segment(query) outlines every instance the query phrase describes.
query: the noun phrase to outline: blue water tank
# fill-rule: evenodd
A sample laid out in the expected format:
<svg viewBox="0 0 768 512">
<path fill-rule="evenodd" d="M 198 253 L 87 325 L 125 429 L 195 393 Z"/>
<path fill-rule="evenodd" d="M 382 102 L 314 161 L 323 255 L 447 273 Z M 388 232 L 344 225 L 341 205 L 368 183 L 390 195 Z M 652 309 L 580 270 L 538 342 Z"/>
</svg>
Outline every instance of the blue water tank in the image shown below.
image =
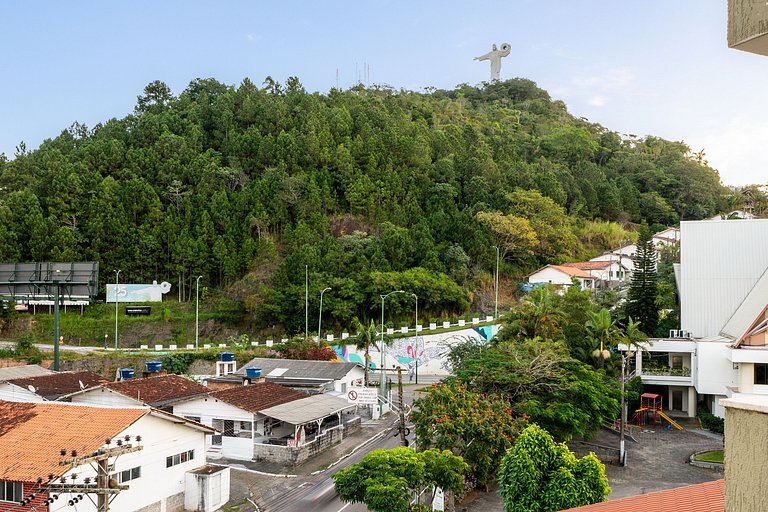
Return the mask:
<svg viewBox="0 0 768 512">
<path fill-rule="evenodd" d="M 234 360 L 234 353 L 230 352 L 221 352 L 220 355 L 220 361 L 223 362 L 233 362 Z"/>
<path fill-rule="evenodd" d="M 257 379 L 261 377 L 261 368 L 259 367 L 248 367 L 245 369 L 247 378 L 252 379 Z"/>
<path fill-rule="evenodd" d="M 161 371 L 162 369 L 162 362 L 157 360 L 153 361 L 147 361 L 146 364 L 146 372 L 151 373 L 156 373 Z"/>
<path fill-rule="evenodd" d="M 120 376 L 121 380 L 125 380 L 134 378 L 134 369 L 132 368 L 120 368 L 119 371 Z"/>
</svg>

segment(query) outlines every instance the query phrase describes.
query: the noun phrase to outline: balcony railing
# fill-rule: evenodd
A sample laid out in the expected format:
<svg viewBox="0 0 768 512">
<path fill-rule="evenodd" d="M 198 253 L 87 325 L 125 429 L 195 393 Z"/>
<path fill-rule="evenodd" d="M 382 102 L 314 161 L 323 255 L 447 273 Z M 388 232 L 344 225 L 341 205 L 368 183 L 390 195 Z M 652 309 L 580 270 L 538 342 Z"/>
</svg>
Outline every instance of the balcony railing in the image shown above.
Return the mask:
<svg viewBox="0 0 768 512">
<path fill-rule="evenodd" d="M 643 366 L 641 370 L 641 375 L 665 376 L 686 377 L 691 377 L 691 372 L 690 368 L 686 367 L 679 368 L 659 367 L 647 367 Z"/>
</svg>

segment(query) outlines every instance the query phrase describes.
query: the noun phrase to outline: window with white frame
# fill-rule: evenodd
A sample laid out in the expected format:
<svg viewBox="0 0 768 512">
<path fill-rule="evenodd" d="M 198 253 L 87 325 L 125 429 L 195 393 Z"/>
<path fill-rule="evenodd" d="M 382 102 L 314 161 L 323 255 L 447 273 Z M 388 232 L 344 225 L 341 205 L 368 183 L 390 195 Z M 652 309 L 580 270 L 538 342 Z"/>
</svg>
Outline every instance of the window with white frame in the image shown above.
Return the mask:
<svg viewBox="0 0 768 512">
<path fill-rule="evenodd" d="M 129 469 L 110 475 L 114 479 L 118 481 L 121 484 L 141 477 L 141 468 L 142 467 L 139 466 Z"/>
<path fill-rule="evenodd" d="M 23 492 L 23 484 L 19 482 L 4 481 L 0 480 L 0 501 L 13 502 L 19 502 L 24 499 Z"/>
<path fill-rule="evenodd" d="M 176 465 L 181 464 L 194 459 L 194 450 L 189 450 L 181 453 L 166 457 L 166 467 L 169 468 Z"/>
</svg>

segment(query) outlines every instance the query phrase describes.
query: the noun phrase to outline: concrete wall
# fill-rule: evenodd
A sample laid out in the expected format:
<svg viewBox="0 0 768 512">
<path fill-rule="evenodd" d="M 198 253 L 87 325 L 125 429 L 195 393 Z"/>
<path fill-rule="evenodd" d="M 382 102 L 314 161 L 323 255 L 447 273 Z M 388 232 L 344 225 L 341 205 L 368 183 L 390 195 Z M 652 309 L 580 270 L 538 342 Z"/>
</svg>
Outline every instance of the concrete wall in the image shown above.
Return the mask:
<svg viewBox="0 0 768 512">
<path fill-rule="evenodd" d="M 578 457 L 582 457 L 590 453 L 594 453 L 600 461 L 606 464 L 619 465 L 620 459 L 620 452 L 618 448 L 579 441 L 573 441 L 569 443 L 569 447 Z"/>
<path fill-rule="evenodd" d="M 752 510 L 764 510 L 768 500 L 768 488 L 765 484 L 765 476 L 768 472 L 768 417 L 766 413 L 727 407 L 725 418 L 725 436 L 726 440 L 725 463 L 725 475 L 726 487 L 725 512 L 736 512 Z"/>
<path fill-rule="evenodd" d="M 261 460 L 285 464 L 297 465 L 301 463 L 324 450 L 341 442 L 345 434 L 343 425 L 328 430 L 316 437 L 313 441 L 298 447 L 291 447 L 285 446 L 260 444 L 254 445 L 253 455 L 255 460 Z"/>
</svg>

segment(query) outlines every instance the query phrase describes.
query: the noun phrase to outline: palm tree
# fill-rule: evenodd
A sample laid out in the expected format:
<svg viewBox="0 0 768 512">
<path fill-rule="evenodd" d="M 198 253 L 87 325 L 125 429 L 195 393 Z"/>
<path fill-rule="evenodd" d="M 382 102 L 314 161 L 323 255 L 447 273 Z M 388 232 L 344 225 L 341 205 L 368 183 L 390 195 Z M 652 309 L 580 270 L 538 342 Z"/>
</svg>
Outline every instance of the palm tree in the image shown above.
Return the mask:
<svg viewBox="0 0 768 512">
<path fill-rule="evenodd" d="M 586 329 L 590 335 L 590 339 L 593 340 L 594 346 L 599 345 L 592 353 L 593 357 L 598 360 L 599 367 L 603 368 L 605 360 L 609 359 L 611 354 L 608 349 L 618 341 L 621 336 L 621 333 L 615 322 L 611 317 L 610 313 L 606 308 L 602 308 L 599 312 L 589 312 L 589 318 L 585 324 Z"/>
<path fill-rule="evenodd" d="M 364 374 L 364 381 L 366 387 L 368 384 L 368 376 L 370 361 L 369 348 L 371 344 L 374 344 L 377 332 L 375 324 L 373 320 L 370 321 L 370 325 L 367 325 L 356 318 L 352 321 L 354 322 L 355 336 L 351 338 L 351 342 L 355 344 L 356 349 L 365 351 L 364 358 L 365 363 Z"/>
</svg>

